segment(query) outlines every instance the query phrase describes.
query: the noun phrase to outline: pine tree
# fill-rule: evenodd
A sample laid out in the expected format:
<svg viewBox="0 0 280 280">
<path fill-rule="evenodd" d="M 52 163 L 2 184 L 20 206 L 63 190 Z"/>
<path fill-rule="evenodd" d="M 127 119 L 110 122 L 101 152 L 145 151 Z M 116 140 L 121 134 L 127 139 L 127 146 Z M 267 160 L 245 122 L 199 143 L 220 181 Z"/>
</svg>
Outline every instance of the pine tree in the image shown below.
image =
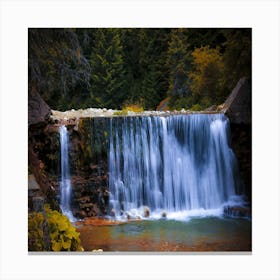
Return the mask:
<svg viewBox="0 0 280 280">
<path fill-rule="evenodd" d="M 191 66 L 192 59 L 191 52 L 189 49 L 188 39 L 186 35 L 186 29 L 172 29 L 169 43 L 168 47 L 167 58 L 167 64 L 169 71 L 169 84 L 168 95 L 171 96 L 171 106 L 176 103 L 176 99 L 187 97 L 192 94 L 189 87 L 189 82 L 188 71 L 190 70 Z"/>
<path fill-rule="evenodd" d="M 144 100 L 144 107 L 147 109 L 155 109 L 160 102 L 166 95 L 168 83 L 166 78 L 167 74 L 167 69 L 165 64 L 167 49 L 167 42 L 169 31 L 168 29 L 160 29 L 142 29 L 140 32 L 140 43 L 141 49 L 139 61 L 141 69 L 142 77 L 141 83 L 140 94 L 141 99 Z"/>
<path fill-rule="evenodd" d="M 96 29 L 95 33 L 90 62 L 91 66 L 91 77 L 92 81 L 91 94 L 91 106 L 120 108 L 125 98 L 124 86 L 125 84 L 125 74 L 123 58 L 123 50 L 118 29 Z"/>
<path fill-rule="evenodd" d="M 225 66 L 224 77 L 229 92 L 233 89 L 239 80 L 241 78 L 245 76 L 251 77 L 252 67 L 252 63 L 251 36 L 251 29 L 243 28 L 237 29 L 227 29 L 223 30 L 223 33 L 226 38 L 226 40 L 222 46 L 226 48 L 223 57 Z"/>
</svg>

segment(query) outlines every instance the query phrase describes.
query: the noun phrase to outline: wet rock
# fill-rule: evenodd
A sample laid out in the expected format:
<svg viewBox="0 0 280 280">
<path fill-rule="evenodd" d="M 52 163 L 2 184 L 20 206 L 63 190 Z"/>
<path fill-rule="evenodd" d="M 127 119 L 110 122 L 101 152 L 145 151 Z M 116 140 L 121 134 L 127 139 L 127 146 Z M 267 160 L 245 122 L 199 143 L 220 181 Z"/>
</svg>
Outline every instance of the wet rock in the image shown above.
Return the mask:
<svg viewBox="0 0 280 280">
<path fill-rule="evenodd" d="M 60 211 L 59 201 L 58 201 L 56 188 L 52 185 L 51 184 L 46 194 L 46 201 L 50 206 L 51 209 L 54 210 Z"/>
<path fill-rule="evenodd" d="M 78 203 L 84 204 L 90 202 L 91 200 L 90 196 L 85 196 L 80 198 L 79 198 L 76 200 L 80 202 Z"/>
<path fill-rule="evenodd" d="M 143 208 L 143 215 L 146 219 L 147 218 L 150 216 L 150 211 L 149 207 L 145 206 Z"/>
<path fill-rule="evenodd" d="M 109 210 L 109 194 L 106 180 L 105 183 L 102 178 L 103 175 L 97 176 L 99 175 L 89 176 L 86 174 L 82 174 L 79 176 L 71 176 L 72 190 L 73 191 L 71 207 L 73 212 L 77 213 L 76 217 L 77 216 L 81 218 L 89 217 L 104 216 L 108 214 L 112 210 Z"/>
<path fill-rule="evenodd" d="M 112 208 L 109 215 L 112 217 L 115 217 L 116 213 L 114 208 Z"/>
<path fill-rule="evenodd" d="M 80 207 L 83 209 L 89 209 L 93 207 L 93 203 L 83 203 L 83 205 L 82 203 Z"/>
<path fill-rule="evenodd" d="M 161 213 L 161 217 L 164 218 L 168 217 L 167 216 L 167 213 L 165 211 Z"/>
<path fill-rule="evenodd" d="M 229 217 L 240 218 L 251 218 L 251 209 L 249 207 L 237 206 L 227 206 L 225 207 L 224 208 L 224 215 Z"/>
</svg>

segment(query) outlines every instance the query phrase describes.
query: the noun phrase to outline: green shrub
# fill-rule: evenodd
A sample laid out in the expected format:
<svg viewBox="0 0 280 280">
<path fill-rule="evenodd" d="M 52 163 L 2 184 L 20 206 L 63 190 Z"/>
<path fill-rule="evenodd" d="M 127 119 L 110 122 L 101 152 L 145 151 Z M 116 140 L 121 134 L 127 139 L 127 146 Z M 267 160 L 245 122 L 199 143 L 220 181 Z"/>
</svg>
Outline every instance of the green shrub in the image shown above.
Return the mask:
<svg viewBox="0 0 280 280">
<path fill-rule="evenodd" d="M 202 109 L 200 105 L 198 104 L 193 105 L 190 109 L 192 111 L 201 111 Z"/>
</svg>

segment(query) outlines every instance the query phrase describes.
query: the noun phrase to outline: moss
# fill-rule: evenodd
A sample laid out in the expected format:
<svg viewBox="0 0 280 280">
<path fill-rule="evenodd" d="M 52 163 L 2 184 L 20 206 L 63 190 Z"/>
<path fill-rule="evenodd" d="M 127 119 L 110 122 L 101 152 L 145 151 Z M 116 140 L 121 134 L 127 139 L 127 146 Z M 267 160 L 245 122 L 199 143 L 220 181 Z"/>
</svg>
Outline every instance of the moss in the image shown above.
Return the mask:
<svg viewBox="0 0 280 280">
<path fill-rule="evenodd" d="M 119 111 L 115 111 L 113 114 L 113 115 L 118 116 L 126 116 L 128 112 L 123 111 L 123 110 Z"/>
</svg>

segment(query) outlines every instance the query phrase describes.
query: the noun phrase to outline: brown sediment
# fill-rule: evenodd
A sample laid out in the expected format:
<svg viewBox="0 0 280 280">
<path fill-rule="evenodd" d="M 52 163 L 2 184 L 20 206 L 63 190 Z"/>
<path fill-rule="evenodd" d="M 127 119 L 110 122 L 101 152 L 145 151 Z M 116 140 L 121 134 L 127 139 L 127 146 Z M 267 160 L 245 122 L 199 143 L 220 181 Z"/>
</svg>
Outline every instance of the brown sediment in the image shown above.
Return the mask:
<svg viewBox="0 0 280 280">
<path fill-rule="evenodd" d="M 129 219 L 125 221 L 116 220 L 112 219 L 108 219 L 100 217 L 87 217 L 89 218 L 84 218 L 83 220 L 75 222 L 75 225 L 78 226 L 112 226 L 124 224 L 131 222 L 141 221 L 141 219 Z"/>
<path fill-rule="evenodd" d="M 138 238 L 125 235 L 114 236 L 111 230 L 113 225 L 121 225 L 110 221 L 105 221 L 101 219 L 88 219 L 89 221 L 76 229 L 80 232 L 80 235 L 82 245 L 85 251 L 92 251 L 96 249 L 101 249 L 105 252 L 234 252 L 243 251 L 247 252 L 252 250 L 251 241 L 245 238 L 241 235 L 227 238 L 222 238 L 218 241 L 210 241 L 207 237 L 201 238 L 192 243 L 172 242 L 162 239 L 155 240 L 146 234 L 136 237 Z"/>
<path fill-rule="evenodd" d="M 88 217 L 90 218 L 86 218 L 81 221 L 79 221 L 75 222 L 75 225 L 78 226 L 109 226 L 118 225 L 126 223 L 127 222 L 114 220 L 108 219 L 107 219 L 96 217 Z"/>
</svg>

